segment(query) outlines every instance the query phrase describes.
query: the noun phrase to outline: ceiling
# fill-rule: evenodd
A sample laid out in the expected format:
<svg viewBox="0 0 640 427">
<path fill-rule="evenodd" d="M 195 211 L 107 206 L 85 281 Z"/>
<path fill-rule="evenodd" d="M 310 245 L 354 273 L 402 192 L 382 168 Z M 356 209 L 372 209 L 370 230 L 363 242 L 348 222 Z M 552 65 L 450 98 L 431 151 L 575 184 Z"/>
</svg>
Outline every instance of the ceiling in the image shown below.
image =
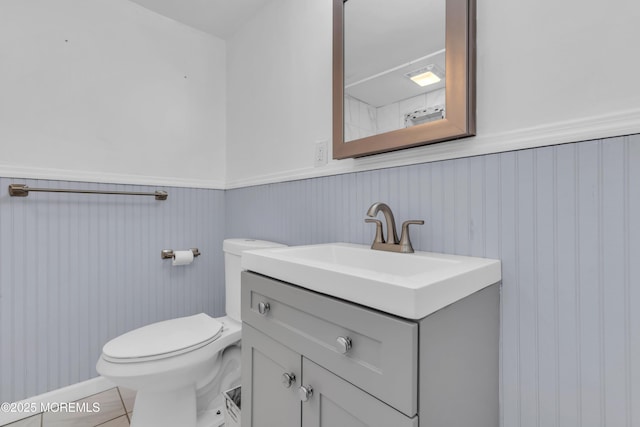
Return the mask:
<svg viewBox="0 0 640 427">
<path fill-rule="evenodd" d="M 131 0 L 131 1 L 157 13 L 225 40 L 229 37 L 246 22 L 254 16 L 269 0 Z"/>
</svg>

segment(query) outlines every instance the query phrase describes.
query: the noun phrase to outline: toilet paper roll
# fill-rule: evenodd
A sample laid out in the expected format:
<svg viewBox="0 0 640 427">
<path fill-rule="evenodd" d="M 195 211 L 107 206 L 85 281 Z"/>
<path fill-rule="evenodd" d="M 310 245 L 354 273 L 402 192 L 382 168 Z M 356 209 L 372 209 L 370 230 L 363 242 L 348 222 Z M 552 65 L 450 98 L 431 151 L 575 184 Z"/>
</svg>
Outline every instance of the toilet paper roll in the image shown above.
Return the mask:
<svg viewBox="0 0 640 427">
<path fill-rule="evenodd" d="M 183 251 L 174 251 L 174 257 L 172 263 L 173 266 L 186 265 L 190 264 L 193 262 L 194 256 L 193 252 L 190 250 L 185 250 Z"/>
</svg>

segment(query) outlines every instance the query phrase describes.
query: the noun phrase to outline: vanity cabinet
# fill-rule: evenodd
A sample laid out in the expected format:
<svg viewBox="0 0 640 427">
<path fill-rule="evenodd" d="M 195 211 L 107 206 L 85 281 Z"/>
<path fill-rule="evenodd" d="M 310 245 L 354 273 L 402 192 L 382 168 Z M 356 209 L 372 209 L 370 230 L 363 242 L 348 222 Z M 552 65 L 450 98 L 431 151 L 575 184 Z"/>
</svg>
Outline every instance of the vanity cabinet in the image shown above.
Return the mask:
<svg viewBox="0 0 640 427">
<path fill-rule="evenodd" d="M 300 355 L 281 344 L 267 337 L 245 323 L 243 327 L 242 360 L 243 369 L 241 406 L 243 426 L 266 427 L 300 427 L 301 407 L 297 392 L 301 369 Z M 282 382 L 284 375 L 293 375 L 291 383 L 287 385 Z M 250 394 L 244 391 L 251 390 Z"/>
<path fill-rule="evenodd" d="M 417 427 L 417 419 L 407 417 L 343 379 L 249 326 L 245 324 L 243 332 L 243 367 L 245 374 L 243 378 L 243 425 L 250 425 L 254 427 L 339 427 L 359 427 L 363 425 L 385 427 Z"/>
<path fill-rule="evenodd" d="M 404 319 L 250 272 L 242 272 L 243 365 L 242 388 L 242 427 L 348 427 L 353 426 L 392 427 L 494 427 L 498 425 L 498 360 L 499 288 L 497 283 L 420 320 Z"/>
</svg>

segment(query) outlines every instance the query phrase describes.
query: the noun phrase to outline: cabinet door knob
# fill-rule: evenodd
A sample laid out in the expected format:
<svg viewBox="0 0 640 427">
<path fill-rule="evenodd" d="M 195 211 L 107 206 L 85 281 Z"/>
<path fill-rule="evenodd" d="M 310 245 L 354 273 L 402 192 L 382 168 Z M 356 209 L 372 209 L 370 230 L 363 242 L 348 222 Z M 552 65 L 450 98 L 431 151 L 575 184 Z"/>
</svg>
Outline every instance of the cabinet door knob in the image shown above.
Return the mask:
<svg viewBox="0 0 640 427">
<path fill-rule="evenodd" d="M 285 388 L 290 388 L 292 385 L 296 380 L 296 375 L 293 373 L 283 373 L 282 376 L 282 383 Z"/>
<path fill-rule="evenodd" d="M 270 304 L 267 302 L 260 302 L 258 305 L 258 310 L 261 315 L 265 315 L 269 312 L 270 308 Z"/>
<path fill-rule="evenodd" d="M 336 340 L 336 348 L 339 353 L 344 354 L 348 353 L 351 350 L 352 346 L 352 342 L 350 338 L 349 337 L 345 337 L 339 336 Z"/>
<path fill-rule="evenodd" d="M 305 386 L 301 386 L 298 390 L 299 396 L 302 402 L 306 402 L 312 397 L 313 393 L 313 388 L 309 385 Z"/>
</svg>

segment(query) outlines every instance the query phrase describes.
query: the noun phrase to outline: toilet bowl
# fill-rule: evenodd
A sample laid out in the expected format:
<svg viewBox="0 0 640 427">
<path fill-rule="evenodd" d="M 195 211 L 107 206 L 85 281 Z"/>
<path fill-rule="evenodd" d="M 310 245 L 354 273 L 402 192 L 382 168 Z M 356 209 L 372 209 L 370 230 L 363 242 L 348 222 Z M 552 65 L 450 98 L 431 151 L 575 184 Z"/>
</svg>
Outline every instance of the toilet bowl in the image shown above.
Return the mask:
<svg viewBox="0 0 640 427">
<path fill-rule="evenodd" d="M 209 410 L 218 406 L 222 400 L 221 392 L 240 384 L 240 347 L 241 331 L 240 308 L 240 258 L 243 251 L 262 248 L 285 246 L 276 243 L 249 239 L 229 239 L 224 241 L 225 262 L 226 316 L 219 318 L 213 318 L 204 313 L 158 322 L 130 331 L 106 343 L 96 366 L 97 372 L 117 385 L 137 391 L 131 427 L 218 427 L 220 417 L 212 417 Z"/>
</svg>

